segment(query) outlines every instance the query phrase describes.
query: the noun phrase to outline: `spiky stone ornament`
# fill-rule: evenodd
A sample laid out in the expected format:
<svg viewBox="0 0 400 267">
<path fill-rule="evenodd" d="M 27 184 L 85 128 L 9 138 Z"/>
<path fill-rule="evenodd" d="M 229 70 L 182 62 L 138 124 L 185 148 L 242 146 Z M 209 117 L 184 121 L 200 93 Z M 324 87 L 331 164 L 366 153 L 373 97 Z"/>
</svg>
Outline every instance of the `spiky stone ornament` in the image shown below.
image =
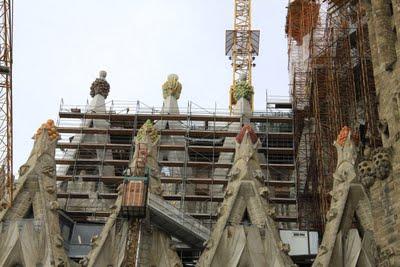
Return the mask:
<svg viewBox="0 0 400 267">
<path fill-rule="evenodd" d="M 147 120 L 139 130 L 137 134 L 137 141 L 139 141 L 139 142 L 144 140 L 146 136 L 149 136 L 151 138 L 151 142 L 155 142 L 158 140 L 159 136 L 156 129 L 151 121 L 152 120 Z"/>
<path fill-rule="evenodd" d="M 165 99 L 169 96 L 173 96 L 177 99 L 179 99 L 181 93 L 182 87 L 181 83 L 178 81 L 179 79 L 178 75 L 174 74 L 169 74 L 167 80 L 162 86 L 163 94 L 163 98 Z"/>
<path fill-rule="evenodd" d="M 108 95 L 110 90 L 110 86 L 106 79 L 107 74 L 106 71 L 100 71 L 99 76 L 92 84 L 90 88 L 90 95 L 93 97 L 97 95 L 98 94 L 102 95 L 106 99 Z"/>
<path fill-rule="evenodd" d="M 246 99 L 250 101 L 252 96 L 254 93 L 253 86 L 252 86 L 245 80 L 239 80 L 241 81 L 237 81 L 237 82 L 233 89 L 234 97 L 236 101 L 240 100 L 242 98 Z"/>
</svg>

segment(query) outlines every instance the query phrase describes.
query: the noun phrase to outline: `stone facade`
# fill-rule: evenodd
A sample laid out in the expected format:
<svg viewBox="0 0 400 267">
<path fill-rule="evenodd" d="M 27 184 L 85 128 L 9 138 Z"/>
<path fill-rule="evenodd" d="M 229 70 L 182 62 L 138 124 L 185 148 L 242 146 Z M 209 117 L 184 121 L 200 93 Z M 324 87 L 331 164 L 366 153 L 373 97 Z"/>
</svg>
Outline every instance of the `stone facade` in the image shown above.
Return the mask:
<svg viewBox="0 0 400 267">
<path fill-rule="evenodd" d="M 367 13 L 370 42 L 376 87 L 377 91 L 379 118 L 383 147 L 374 152 L 367 159 L 374 168 L 375 181 L 368 181 L 374 224 L 374 233 L 380 253 L 380 266 L 400 266 L 400 187 L 400 117 L 399 112 L 400 104 L 399 100 L 400 90 L 399 78 L 400 74 L 400 67 L 398 59 L 400 51 L 400 45 L 398 35 L 400 24 L 400 2 L 392 0 L 372 0 L 365 3 Z"/>
</svg>

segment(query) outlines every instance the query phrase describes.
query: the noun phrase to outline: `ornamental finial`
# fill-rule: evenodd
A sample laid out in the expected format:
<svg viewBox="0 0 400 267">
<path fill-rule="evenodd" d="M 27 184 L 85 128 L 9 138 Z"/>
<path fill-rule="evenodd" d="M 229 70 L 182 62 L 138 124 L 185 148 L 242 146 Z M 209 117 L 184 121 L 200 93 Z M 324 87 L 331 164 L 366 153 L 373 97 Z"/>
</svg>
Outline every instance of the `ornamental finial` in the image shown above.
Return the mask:
<svg viewBox="0 0 400 267">
<path fill-rule="evenodd" d="M 92 84 L 90 88 L 90 95 L 93 97 L 99 94 L 103 96 L 105 98 L 107 98 L 108 95 L 110 90 L 110 86 L 108 82 L 106 80 L 107 72 L 103 70 L 102 69 L 99 73 L 99 78 L 96 78 L 96 79 Z"/>
<path fill-rule="evenodd" d="M 163 98 L 165 99 L 170 96 L 174 96 L 177 99 L 179 99 L 181 93 L 182 87 L 181 83 L 178 81 L 179 79 L 178 75 L 174 74 L 170 74 L 169 76 L 168 74 L 167 80 L 162 86 L 163 94 Z"/>
</svg>

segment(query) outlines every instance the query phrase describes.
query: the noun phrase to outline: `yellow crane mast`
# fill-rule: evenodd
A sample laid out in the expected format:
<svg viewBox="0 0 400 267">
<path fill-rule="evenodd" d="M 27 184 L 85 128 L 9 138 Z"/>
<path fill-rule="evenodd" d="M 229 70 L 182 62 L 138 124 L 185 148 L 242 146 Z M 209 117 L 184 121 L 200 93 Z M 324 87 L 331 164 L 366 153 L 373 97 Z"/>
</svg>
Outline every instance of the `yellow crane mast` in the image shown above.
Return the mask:
<svg viewBox="0 0 400 267">
<path fill-rule="evenodd" d="M 255 67 L 254 61 L 259 52 L 259 46 L 260 30 L 251 30 L 251 0 L 234 0 L 234 29 L 226 31 L 225 53 L 232 62 L 233 74 L 233 82 L 230 91 L 230 101 L 229 105 L 230 111 L 237 101 L 234 95 L 234 89 L 238 81 L 246 81 L 251 87 L 252 83 L 252 67 Z M 253 102 L 254 98 L 252 94 L 250 101 L 252 109 L 253 109 L 254 104 Z"/>
</svg>

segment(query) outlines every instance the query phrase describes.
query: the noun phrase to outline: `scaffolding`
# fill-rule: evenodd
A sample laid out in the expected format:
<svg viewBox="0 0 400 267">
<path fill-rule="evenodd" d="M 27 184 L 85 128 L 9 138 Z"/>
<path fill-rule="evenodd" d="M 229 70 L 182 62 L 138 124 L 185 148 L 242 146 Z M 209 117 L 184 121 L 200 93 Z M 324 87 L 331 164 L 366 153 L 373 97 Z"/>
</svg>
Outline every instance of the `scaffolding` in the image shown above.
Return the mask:
<svg viewBox="0 0 400 267">
<path fill-rule="evenodd" d="M 330 197 L 329 193 L 332 189 L 333 179 L 332 175 L 335 169 L 337 157 L 333 144 L 340 129 L 344 126 L 352 127 L 354 136 L 359 142 L 362 149 L 367 146 L 373 148 L 377 147 L 381 143 L 377 125 L 378 117 L 375 103 L 376 95 L 371 60 L 365 11 L 361 0 L 343 0 L 341 1 L 291 1 L 288 5 L 310 5 L 319 7 L 318 16 L 313 23 L 298 25 L 301 21 L 309 21 L 314 19 L 314 13 L 306 12 L 297 14 L 308 18 L 291 20 L 292 15 L 289 7 L 287 29 L 289 44 L 289 66 L 298 64 L 298 58 L 305 60 L 301 65 L 290 69 L 292 80 L 291 90 L 294 107 L 295 129 L 296 165 L 299 194 L 299 219 L 301 228 L 315 228 L 322 232 L 325 224 L 325 215 L 330 205 Z M 303 38 L 302 42 L 295 41 L 299 35 Z M 309 210 L 318 210 L 317 216 Z M 313 199 L 318 199 L 318 203 L 312 203 Z M 300 8 L 300 10 L 309 10 L 310 8 Z M 313 27 L 303 29 L 308 26 Z M 297 35 L 293 36 L 294 31 Z"/>
<path fill-rule="evenodd" d="M 311 128 L 313 127 L 313 121 L 310 115 L 311 102 L 310 93 L 310 87 L 308 83 L 308 79 L 310 51 L 309 46 L 318 23 L 320 22 L 320 3 L 306 0 L 290 0 L 288 3 L 288 10 L 286 28 L 286 33 L 288 37 L 288 63 L 290 87 L 290 91 L 293 109 L 294 140 L 295 170 L 297 189 L 299 229 L 318 229 L 319 222 L 315 215 L 315 210 L 319 210 L 319 203 L 314 200 L 318 198 L 315 191 L 311 189 L 316 185 L 310 185 L 309 176 L 311 165 L 311 140 L 314 134 Z"/>
<path fill-rule="evenodd" d="M 64 184 L 73 181 L 80 183 L 96 182 L 96 197 L 106 203 L 92 208 L 71 210 L 71 205 L 63 206 L 71 216 L 77 216 L 81 220 L 87 220 L 91 218 L 106 218 L 109 213 L 106 204 L 117 197 L 115 190 L 123 180 L 123 174 L 128 165 L 134 148 L 133 144 L 134 136 L 146 120 L 175 122 L 182 126 L 178 129 L 159 129 L 160 136 L 181 137 L 182 143 L 160 143 L 157 149 L 161 152 L 182 152 L 183 158 L 173 161 L 164 159 L 159 152 L 158 162 L 161 169 L 161 180 L 164 191 L 163 199 L 183 212 L 199 220 L 210 230 L 216 219 L 218 203 L 223 201 L 224 188 L 228 182 L 227 178 L 214 176 L 214 169 L 219 168 L 231 169 L 233 162 L 218 162 L 220 153 L 229 152 L 234 154 L 235 146 L 223 146 L 223 139 L 236 136 L 237 132 L 228 130 L 231 123 L 241 123 L 242 117 L 230 114 L 229 110 L 215 108 L 209 109 L 202 108 L 190 101 L 186 109 L 180 110 L 180 114 L 163 114 L 160 108 L 150 107 L 140 102 L 123 102 L 113 101 L 108 103 L 104 113 L 93 113 L 85 106 L 69 106 L 62 103 L 59 114 L 58 129 L 61 135 L 56 151 L 57 179 L 60 183 L 58 197 L 67 203 L 74 199 L 90 199 L 92 192 L 67 190 Z M 296 206 L 296 196 L 282 193 L 291 190 L 278 190 L 283 188 L 294 188 L 293 171 L 293 138 L 291 110 L 268 109 L 260 112 L 254 112 L 250 119 L 263 145 L 258 151 L 268 159 L 260 165 L 268 178 L 266 182 L 270 187 L 278 188 L 276 195 L 271 195 L 270 202 L 282 206 Z M 292 209 L 279 209 L 283 212 L 275 218 L 285 228 L 289 222 L 297 222 L 297 214 L 285 212 Z M 104 135 L 106 142 L 82 142 L 82 136 Z M 96 128 L 86 122 L 91 120 L 107 120 L 109 127 L 104 128 Z M 101 174 L 100 170 L 111 165 L 114 169 L 114 175 Z M 188 209 L 188 205 L 194 206 L 194 210 Z M 104 152 L 98 154 L 99 149 Z M 195 189 L 188 192 L 188 188 Z"/>
</svg>

